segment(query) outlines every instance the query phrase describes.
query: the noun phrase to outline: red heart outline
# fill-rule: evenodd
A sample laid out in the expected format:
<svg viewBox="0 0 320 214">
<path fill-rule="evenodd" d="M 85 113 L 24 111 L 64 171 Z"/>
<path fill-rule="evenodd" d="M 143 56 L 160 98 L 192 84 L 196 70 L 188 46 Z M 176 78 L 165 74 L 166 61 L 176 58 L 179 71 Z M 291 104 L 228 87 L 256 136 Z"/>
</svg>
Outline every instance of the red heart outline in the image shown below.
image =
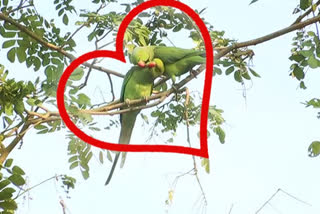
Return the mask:
<svg viewBox="0 0 320 214">
<path fill-rule="evenodd" d="M 57 90 L 57 105 L 62 119 L 67 127 L 78 137 L 82 140 L 94 146 L 105 149 L 126 152 L 158 152 L 179 153 L 193 155 L 208 158 L 207 131 L 207 123 L 209 103 L 212 82 L 213 66 L 213 49 L 211 39 L 208 31 L 205 25 L 199 16 L 188 6 L 180 2 L 173 0 L 151 0 L 143 3 L 131 10 L 123 20 L 119 28 L 116 40 L 116 51 L 102 50 L 98 50 L 86 53 L 71 62 L 62 75 L 59 82 Z M 131 144 L 127 145 L 102 141 L 91 137 L 80 130 L 71 120 L 66 110 L 64 103 L 64 93 L 67 80 L 75 69 L 84 62 L 96 57 L 106 57 L 115 59 L 125 63 L 126 61 L 123 52 L 123 38 L 128 25 L 134 18 L 136 16 L 142 11 L 155 6 L 168 6 L 177 8 L 184 12 L 194 20 L 201 32 L 206 49 L 206 71 L 202 105 L 201 109 L 200 130 L 200 149 L 181 146 L 163 145 L 153 145 Z"/>
</svg>

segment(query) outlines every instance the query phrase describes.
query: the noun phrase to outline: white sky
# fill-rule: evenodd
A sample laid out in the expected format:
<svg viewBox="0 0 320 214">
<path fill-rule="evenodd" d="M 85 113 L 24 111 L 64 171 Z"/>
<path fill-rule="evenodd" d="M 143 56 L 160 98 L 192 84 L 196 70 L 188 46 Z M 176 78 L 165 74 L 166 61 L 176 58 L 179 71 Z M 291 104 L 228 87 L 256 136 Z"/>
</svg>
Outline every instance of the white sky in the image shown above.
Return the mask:
<svg viewBox="0 0 320 214">
<path fill-rule="evenodd" d="M 267 205 L 260 213 L 266 214 L 281 213 L 299 214 L 304 213 L 316 214 L 320 212 L 319 198 L 320 158 L 308 158 L 307 149 L 311 141 L 320 139 L 319 128 L 320 122 L 316 117 L 316 111 L 306 108 L 300 103 L 315 97 L 319 97 L 317 81 L 320 75 L 313 70 L 309 70 L 306 81 L 307 90 L 298 90 L 298 82 L 289 77 L 289 58 L 293 34 L 291 34 L 252 48 L 255 53 L 254 68 L 263 78 L 247 82 L 246 101 L 242 96 L 242 87 L 234 81 L 232 76 L 214 78 L 211 103 L 225 110 L 224 116 L 227 122 L 224 127 L 227 135 L 225 144 L 221 145 L 216 138 L 209 138 L 209 148 L 211 172 L 208 176 L 199 165 L 199 176 L 204 187 L 208 202 L 207 213 L 227 213 L 233 204 L 232 214 L 243 213 L 255 213 L 259 207 L 279 188 L 313 205 L 308 206 L 280 193 L 271 201 L 272 207 Z M 180 179 L 176 187 L 172 205 L 168 208 L 164 204 L 176 175 L 192 169 L 192 160 L 190 156 L 174 154 L 153 154 L 147 153 L 129 154 L 124 169 L 116 169 L 112 182 L 108 187 L 103 186 L 112 164 L 108 163 L 101 166 L 93 157 L 90 172 L 90 178 L 85 182 L 77 170 L 68 171 L 67 144 L 63 132 L 57 134 L 41 135 L 30 133 L 26 136 L 21 150 L 15 150 L 11 156 L 28 174 L 30 187 L 55 174 L 69 174 L 77 177 L 76 190 L 71 191 L 71 199 L 67 199 L 58 184 L 53 181 L 49 182 L 30 192 L 31 200 L 21 200 L 19 214 L 62 213 L 59 203 L 59 197 L 63 198 L 71 214 L 93 213 L 200 213 L 198 200 L 200 193 L 194 176 L 186 176 Z M 219 30 L 225 30 L 228 37 L 242 41 L 255 38 L 288 26 L 294 21 L 292 11 L 299 1 L 281 0 L 261 0 L 252 6 L 248 6 L 249 0 L 241 1 L 199 1 L 189 0 L 183 2 L 196 9 L 208 8 L 204 16 Z M 140 128 L 141 120 L 134 131 L 134 141 L 143 141 L 139 137 L 146 133 L 146 129 Z M 188 86 L 196 91 L 202 83 L 204 74 Z M 31 74 L 11 68 L 11 75 L 18 75 L 25 79 Z M 78 56 L 88 50 L 93 50 L 93 46 L 88 46 L 84 43 L 78 51 Z M 184 38 L 174 38 L 174 43 L 179 47 L 186 46 Z M 41 14 L 48 7 L 44 1 L 38 10 Z M 110 91 L 104 84 L 98 87 L 105 93 Z M 47 9 L 47 17 L 54 16 L 54 10 Z M 100 79 L 108 81 L 104 76 L 95 76 L 98 85 Z M 91 96 L 100 98 L 98 91 L 93 91 Z M 184 142 L 183 132 L 176 141 Z M 121 65 L 116 64 L 109 68 L 122 69 Z M 115 133 L 106 133 L 110 138 Z M 197 143 L 196 136 L 192 142 Z M 116 90 L 120 90 L 119 84 Z M 84 39 L 86 34 L 81 35 Z"/>
</svg>

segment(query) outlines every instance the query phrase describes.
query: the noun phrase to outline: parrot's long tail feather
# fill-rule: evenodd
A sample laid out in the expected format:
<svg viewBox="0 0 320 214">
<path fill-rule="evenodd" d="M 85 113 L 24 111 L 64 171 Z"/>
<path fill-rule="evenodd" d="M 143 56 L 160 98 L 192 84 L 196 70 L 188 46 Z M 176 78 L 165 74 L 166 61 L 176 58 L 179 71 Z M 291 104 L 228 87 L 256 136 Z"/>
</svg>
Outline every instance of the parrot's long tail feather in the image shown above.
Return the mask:
<svg viewBox="0 0 320 214">
<path fill-rule="evenodd" d="M 137 110 L 137 112 L 133 112 L 126 114 L 122 115 L 122 119 L 121 121 L 122 125 L 120 133 L 119 142 L 119 143 L 124 144 L 129 144 L 131 136 L 134 126 L 138 112 Z M 108 185 L 112 177 L 119 158 L 120 156 L 120 152 L 118 152 L 115 157 L 112 167 L 105 185 Z M 121 166 L 122 165 L 123 166 L 125 160 L 123 158 Z M 125 157 L 126 156 L 122 157 L 125 158 Z"/>
<path fill-rule="evenodd" d="M 106 182 L 105 185 L 108 185 L 111 180 L 112 177 L 116 166 L 119 158 L 120 156 L 120 152 L 118 152 L 115 157 L 112 167 Z"/>
</svg>

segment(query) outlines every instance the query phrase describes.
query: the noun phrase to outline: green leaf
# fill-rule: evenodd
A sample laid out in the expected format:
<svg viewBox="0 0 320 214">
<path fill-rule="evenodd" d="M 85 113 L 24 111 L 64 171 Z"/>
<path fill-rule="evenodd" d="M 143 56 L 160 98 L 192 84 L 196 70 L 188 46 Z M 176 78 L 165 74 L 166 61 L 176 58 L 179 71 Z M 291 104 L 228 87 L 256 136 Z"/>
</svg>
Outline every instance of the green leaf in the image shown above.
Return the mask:
<svg viewBox="0 0 320 214">
<path fill-rule="evenodd" d="M 81 171 L 82 175 L 85 180 L 89 178 L 89 173 L 86 169 L 85 171 Z"/>
<path fill-rule="evenodd" d="M 25 173 L 19 166 L 15 166 L 12 168 L 12 172 L 15 174 L 21 175 L 25 175 Z"/>
<path fill-rule="evenodd" d="M 209 159 L 205 158 L 204 157 L 201 161 L 201 166 L 204 167 L 205 170 L 209 175 L 210 171 L 210 164 Z"/>
<path fill-rule="evenodd" d="M 300 88 L 303 89 L 307 89 L 307 88 L 304 83 L 304 81 L 301 81 L 300 84 Z"/>
<path fill-rule="evenodd" d="M 34 126 L 35 129 L 40 130 L 46 129 L 48 128 L 44 125 L 39 124 L 39 125 Z"/>
<path fill-rule="evenodd" d="M 18 186 L 21 186 L 25 184 L 25 182 L 24 178 L 20 175 L 16 174 L 12 174 L 8 179 L 9 180 L 14 184 Z"/>
<path fill-rule="evenodd" d="M 66 25 L 68 25 L 69 20 L 67 15 L 65 13 L 63 16 L 63 23 Z"/>
<path fill-rule="evenodd" d="M 24 104 L 22 100 L 17 100 L 14 104 L 14 109 L 17 114 L 22 114 L 23 113 L 25 109 Z"/>
<path fill-rule="evenodd" d="M 241 71 L 239 70 L 237 70 L 234 74 L 234 78 L 236 81 L 241 83 L 242 81 Z"/>
<path fill-rule="evenodd" d="M 308 50 L 303 50 L 299 51 L 299 55 L 300 54 L 305 57 L 311 57 L 309 56 L 313 55 L 314 49 L 312 48 Z"/>
<path fill-rule="evenodd" d="M 90 99 L 86 94 L 81 93 L 81 94 L 78 95 L 78 101 L 77 103 L 81 105 L 89 105 L 91 104 Z"/>
<path fill-rule="evenodd" d="M 312 99 L 306 103 L 306 107 L 312 106 L 312 107 L 316 108 L 320 108 L 320 99 L 312 98 L 314 99 Z"/>
<path fill-rule="evenodd" d="M 299 80 L 302 80 L 303 79 L 305 75 L 301 67 L 297 66 L 296 65 L 293 71 L 294 76 Z"/>
<path fill-rule="evenodd" d="M 5 38 L 14 38 L 16 36 L 16 32 L 7 32 L 2 28 L 0 28 L 0 34 Z"/>
<path fill-rule="evenodd" d="M 258 1 L 259 0 L 252 0 L 249 5 L 250 5 Z"/>
<path fill-rule="evenodd" d="M 147 46 L 146 42 L 143 36 L 139 35 L 138 37 L 139 39 L 139 43 L 143 46 Z"/>
<path fill-rule="evenodd" d="M 300 0 L 300 7 L 302 10 L 306 10 L 310 5 L 311 7 L 311 2 L 313 1 L 307 0 Z"/>
<path fill-rule="evenodd" d="M 315 55 L 311 55 L 308 59 L 307 61 L 309 66 L 314 69 L 318 67 L 318 60 L 313 56 Z"/>
<path fill-rule="evenodd" d="M 61 16 L 64 12 L 64 8 L 60 10 L 59 9 L 58 16 Z"/>
<path fill-rule="evenodd" d="M 234 66 L 230 66 L 227 70 L 226 68 L 225 74 L 228 75 L 232 73 L 234 71 L 235 67 Z"/>
<path fill-rule="evenodd" d="M 251 78 L 248 72 L 246 71 L 242 73 L 242 77 L 248 80 L 252 79 Z"/>
<path fill-rule="evenodd" d="M 220 143 L 223 143 L 221 144 L 225 143 L 225 133 L 221 127 L 219 126 L 218 126 L 214 128 L 214 132 L 218 135 Z"/>
<path fill-rule="evenodd" d="M 11 103 L 7 103 L 5 106 L 5 114 L 8 114 L 6 115 L 11 116 L 13 113 L 13 105 Z"/>
<path fill-rule="evenodd" d="M 107 150 L 107 158 L 111 163 L 113 161 L 112 156 L 109 150 Z"/>
<path fill-rule="evenodd" d="M 3 0 L 3 5 L 6 6 L 8 5 L 8 0 Z"/>
<path fill-rule="evenodd" d="M 12 48 L 8 51 L 7 56 L 8 60 L 12 63 L 14 63 L 15 59 L 16 52 L 16 48 Z"/>
<path fill-rule="evenodd" d="M 8 168 L 11 167 L 12 163 L 13 163 L 13 159 L 9 158 L 11 159 L 7 159 L 4 165 L 4 166 Z"/>
<path fill-rule="evenodd" d="M 5 200 L 10 199 L 13 195 L 12 193 L 16 192 L 14 191 L 16 190 L 10 187 L 8 188 L 6 188 L 0 192 L 0 200 Z"/>
<path fill-rule="evenodd" d="M 149 17 L 152 16 L 148 13 L 146 12 L 142 12 L 137 16 L 142 17 Z"/>
<path fill-rule="evenodd" d="M 3 48 L 8 48 L 15 45 L 16 41 L 17 40 L 9 40 L 5 41 L 2 45 Z"/>
<path fill-rule="evenodd" d="M 73 162 L 70 166 L 69 169 L 71 170 L 78 166 L 79 164 L 78 160 L 77 162 Z"/>
<path fill-rule="evenodd" d="M 104 162 L 103 153 L 101 150 L 99 153 L 99 160 L 102 165 Z"/>
<path fill-rule="evenodd" d="M 3 202 L 0 202 L 0 207 L 5 210 L 15 210 L 17 209 L 17 205 L 15 201 L 13 200 L 7 200 Z"/>
<path fill-rule="evenodd" d="M 16 49 L 17 57 L 19 62 L 21 63 L 25 61 L 26 61 L 26 56 L 25 49 L 20 47 Z"/>
<path fill-rule="evenodd" d="M 92 41 L 95 36 L 96 36 L 96 32 L 94 31 L 88 35 L 88 41 Z"/>
<path fill-rule="evenodd" d="M 71 163 L 78 160 L 78 155 L 76 155 L 71 157 L 70 157 L 68 161 L 70 163 Z"/>
<path fill-rule="evenodd" d="M 299 62 L 303 61 L 305 58 L 303 55 L 299 54 L 296 54 L 291 56 L 290 55 L 289 59 L 294 61 Z"/>
<path fill-rule="evenodd" d="M 214 75 L 215 77 L 215 74 L 221 75 L 222 74 L 222 70 L 220 68 L 216 67 L 214 67 L 213 77 Z"/>
<path fill-rule="evenodd" d="M 84 69 L 80 67 L 79 67 L 75 69 L 70 76 L 70 77 L 69 79 L 74 81 L 78 81 L 81 80 L 82 76 L 83 78 L 84 73 Z"/>
<path fill-rule="evenodd" d="M 260 78 L 261 76 L 252 69 L 250 67 L 249 70 L 252 74 L 254 76 Z"/>
<path fill-rule="evenodd" d="M 5 187 L 9 185 L 11 182 L 9 180 L 5 179 L 4 181 L 3 179 L 0 183 L 0 190 L 1 190 Z"/>
<path fill-rule="evenodd" d="M 181 30 L 183 28 L 183 24 L 181 23 L 179 24 L 173 28 L 173 32 L 177 32 Z"/>
<path fill-rule="evenodd" d="M 62 64 L 61 60 L 56 58 L 51 58 L 51 62 L 56 65 L 58 65 Z"/>
<path fill-rule="evenodd" d="M 320 141 L 313 141 L 310 145 L 308 149 L 309 155 L 311 157 L 315 157 L 319 155 L 320 153 Z"/>
</svg>

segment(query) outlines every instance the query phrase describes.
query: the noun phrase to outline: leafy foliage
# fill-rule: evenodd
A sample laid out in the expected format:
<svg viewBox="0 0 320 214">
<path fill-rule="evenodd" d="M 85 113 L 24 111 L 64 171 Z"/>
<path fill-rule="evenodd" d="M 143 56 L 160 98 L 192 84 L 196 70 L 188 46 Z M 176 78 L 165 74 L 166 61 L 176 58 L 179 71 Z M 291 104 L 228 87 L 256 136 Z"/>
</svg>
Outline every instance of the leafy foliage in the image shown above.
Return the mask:
<svg viewBox="0 0 320 214">
<path fill-rule="evenodd" d="M 12 165 L 13 163 L 13 159 L 7 159 L 3 166 L 1 166 L 0 179 L 0 205 L 1 213 L 13 213 L 17 208 L 17 204 L 15 201 L 16 197 L 14 197 L 14 193 L 18 190 L 19 190 L 24 186 L 26 182 L 24 177 L 25 173 L 20 167 L 16 165 Z"/>
<path fill-rule="evenodd" d="M 89 177 L 89 168 L 88 164 L 93 155 L 92 151 L 91 150 L 91 145 L 84 142 L 80 140 L 72 134 L 69 134 L 68 137 L 70 139 L 68 149 L 69 155 L 71 156 L 68 161 L 70 164 L 70 169 L 73 169 L 79 166 L 79 168 L 84 179 L 88 179 Z"/>
</svg>

